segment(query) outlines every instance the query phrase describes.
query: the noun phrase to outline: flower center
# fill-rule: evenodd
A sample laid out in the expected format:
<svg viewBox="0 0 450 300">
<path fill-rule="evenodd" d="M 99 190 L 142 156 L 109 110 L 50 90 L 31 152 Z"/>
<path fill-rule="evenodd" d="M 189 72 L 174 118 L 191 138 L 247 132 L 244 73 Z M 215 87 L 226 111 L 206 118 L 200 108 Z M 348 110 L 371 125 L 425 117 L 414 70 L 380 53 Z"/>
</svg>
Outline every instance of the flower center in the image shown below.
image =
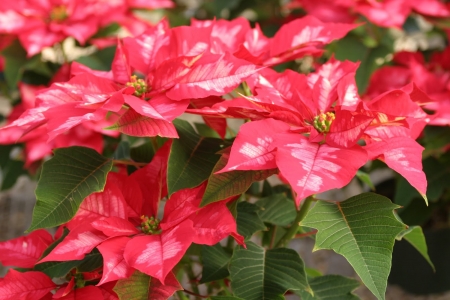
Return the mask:
<svg viewBox="0 0 450 300">
<path fill-rule="evenodd" d="M 134 95 L 138 97 L 140 97 L 146 93 L 147 93 L 149 89 L 147 83 L 142 79 L 138 79 L 136 75 L 132 75 L 130 78 L 130 81 L 126 83 L 126 86 L 131 87 L 133 87 L 135 90 Z"/>
<path fill-rule="evenodd" d="M 335 117 L 334 113 L 330 112 L 326 112 L 328 113 L 322 113 L 315 117 L 313 123 L 314 128 L 320 132 L 325 133 L 329 132 L 331 124 L 335 118 Z"/>
<path fill-rule="evenodd" d="M 160 224 L 160 220 L 151 216 L 152 217 L 144 216 L 145 215 L 141 216 L 141 221 L 142 219 L 141 226 L 142 232 L 144 232 L 146 234 L 159 234 L 161 231 L 161 229 L 159 225 Z"/>
<path fill-rule="evenodd" d="M 62 5 L 60 5 L 53 8 L 50 14 L 50 17 L 52 21 L 56 21 L 57 22 L 62 21 L 68 18 L 68 14 L 67 11 L 66 6 Z"/>
</svg>

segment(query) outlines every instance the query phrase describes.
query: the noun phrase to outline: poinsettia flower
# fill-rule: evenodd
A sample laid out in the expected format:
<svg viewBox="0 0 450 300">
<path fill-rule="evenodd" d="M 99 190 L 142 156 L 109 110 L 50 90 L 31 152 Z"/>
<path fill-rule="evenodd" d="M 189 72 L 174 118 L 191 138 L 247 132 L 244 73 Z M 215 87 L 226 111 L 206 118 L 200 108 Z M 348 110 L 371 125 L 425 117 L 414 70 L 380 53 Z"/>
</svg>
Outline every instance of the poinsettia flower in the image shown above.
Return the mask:
<svg viewBox="0 0 450 300">
<path fill-rule="evenodd" d="M 364 16 L 371 22 L 382 27 L 401 27 L 410 13 L 414 11 L 422 15 L 442 18 L 450 16 L 450 9 L 444 4 L 437 0 L 392 0 L 374 1 L 370 0 L 366 1 L 357 1 L 337 0 L 339 1 L 325 0 L 312 1 L 304 0 L 293 0 L 285 6 L 290 9 L 299 7 L 305 10 L 311 15 L 323 21 L 353 22 L 356 18 L 358 13 Z"/>
<path fill-rule="evenodd" d="M 403 52 L 397 53 L 394 57 L 395 66 L 383 67 L 376 71 L 371 78 L 367 93 L 367 97 L 375 98 L 389 90 L 401 88 L 408 83 L 414 83 L 414 88 L 407 91 L 417 104 L 427 110 L 434 113 L 428 116 L 427 124 L 434 125 L 446 125 L 450 124 L 450 116 L 448 108 L 450 107 L 450 91 L 449 87 L 450 75 L 450 46 L 443 51 L 433 55 L 429 62 L 425 62 L 424 58 L 420 53 L 408 52 Z M 422 96 L 416 94 L 421 92 Z M 412 95 L 414 91 L 416 96 Z M 394 79 L 391 74 L 394 74 Z"/>
<path fill-rule="evenodd" d="M 412 143 L 414 133 L 409 128 L 427 116 L 406 91 L 396 90 L 369 101 L 364 102 L 359 98 L 354 80 L 357 64 L 331 60 L 307 76 L 290 72 L 275 74 L 267 71 L 262 73 L 256 82 L 252 82 L 252 90 L 255 95 L 244 97 L 253 105 L 254 121 L 242 125 L 232 146 L 228 163 L 220 172 L 239 170 L 258 170 L 278 168 L 281 176 L 289 182 L 297 194 L 297 204 L 306 197 L 348 184 L 359 168 L 369 160 L 381 156 L 373 154 L 368 155 L 366 150 L 357 143 L 364 140 L 368 143 L 375 144 L 393 137 L 402 136 Z M 225 101 L 228 108 L 224 111 L 217 111 L 218 115 L 228 112 L 235 116 L 240 112 L 249 111 L 247 107 L 240 104 L 239 100 Z M 414 162 L 422 157 L 415 151 L 410 163 L 415 165 L 416 171 L 423 175 L 420 166 Z M 201 113 L 206 111 L 208 115 L 213 113 L 213 109 L 199 109 L 194 112 Z M 415 180 L 408 172 L 398 171 L 408 179 Z M 422 194 L 426 184 L 418 186 Z M 219 108 L 222 103 L 216 103 L 211 108 Z M 351 163 L 346 157 L 352 157 Z"/>
<path fill-rule="evenodd" d="M 51 1 L 47 0 L 38 2 L 26 0 L 19 2 L 3 2 L 0 6 L 0 32 L 17 35 L 20 41 L 26 50 L 29 57 L 38 53 L 45 47 L 53 45 L 65 39 L 66 37 L 71 36 L 78 40 L 82 44 L 99 29 L 103 16 L 114 10 L 114 4 L 110 3 L 101 5 L 95 2 L 82 0 L 78 1 Z"/>
<path fill-rule="evenodd" d="M 47 134 L 48 130 L 45 120 L 44 113 L 48 108 L 38 100 L 36 100 L 36 96 L 40 91 L 45 90 L 46 86 L 36 86 L 20 83 L 19 88 L 21 96 L 21 103 L 15 106 L 7 119 L 6 125 L 0 128 L 0 144 L 5 144 L 24 143 L 25 167 L 29 168 L 35 162 L 43 159 L 52 154 L 52 149 L 77 145 L 92 148 L 99 152 L 103 151 L 103 137 L 101 133 L 95 130 L 95 126 L 91 126 L 87 123 L 74 126 L 65 133 L 58 136 L 49 143 Z M 70 70 L 68 65 L 63 65 L 54 76 L 50 82 L 53 83 L 64 81 L 68 79 Z M 108 134 L 114 134 L 111 130 Z"/>
<path fill-rule="evenodd" d="M 104 258 L 103 276 L 99 284 L 128 277 L 136 269 L 157 279 L 164 284 L 166 277 L 182 257 L 192 243 L 213 245 L 229 235 L 233 236 L 239 243 L 243 244 L 243 238 L 236 232 L 236 222 L 226 206 L 226 201 L 216 202 L 203 208 L 199 207 L 206 184 L 190 189 L 184 189 L 176 192 L 166 201 L 162 218 L 158 214 L 160 200 L 167 195 L 165 175 L 170 147 L 169 142 L 158 151 L 151 163 L 133 173 L 117 188 L 114 183 L 120 178 L 116 175 L 109 176 L 105 191 L 88 197 L 89 205 L 79 213 L 74 217 L 79 224 L 73 228 L 63 241 L 59 244 L 40 262 L 51 261 L 63 261 L 80 259 L 94 248 L 98 247 Z M 105 209 L 93 208 L 94 202 L 100 207 L 111 199 L 112 207 Z M 143 198 L 135 200 L 133 194 Z M 125 202 L 129 209 L 124 209 Z M 90 217 L 97 217 L 94 222 Z M 135 213 L 128 215 L 129 210 Z M 142 192 L 137 194 L 136 189 Z M 127 184 L 134 181 L 134 184 Z"/>
</svg>

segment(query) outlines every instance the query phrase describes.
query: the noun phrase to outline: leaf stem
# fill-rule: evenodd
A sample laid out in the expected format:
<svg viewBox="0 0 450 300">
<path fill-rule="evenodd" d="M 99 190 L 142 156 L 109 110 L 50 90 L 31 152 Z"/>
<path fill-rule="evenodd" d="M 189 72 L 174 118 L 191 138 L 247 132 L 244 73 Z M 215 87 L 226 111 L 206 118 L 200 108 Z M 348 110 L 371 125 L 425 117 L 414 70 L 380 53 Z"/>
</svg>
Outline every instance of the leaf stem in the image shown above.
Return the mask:
<svg viewBox="0 0 450 300">
<path fill-rule="evenodd" d="M 112 160 L 114 164 L 130 165 L 132 166 L 139 167 L 143 167 L 147 165 L 147 163 L 139 162 L 130 161 L 122 160 Z"/>
<path fill-rule="evenodd" d="M 314 235 L 319 231 L 316 230 L 312 230 L 312 231 L 304 233 L 298 234 L 297 234 L 293 237 L 297 238 L 301 238 L 309 236 Z"/>
<path fill-rule="evenodd" d="M 300 223 L 306 215 L 312 202 L 313 202 L 313 196 L 310 196 L 306 198 L 301 207 L 297 212 L 296 218 L 295 219 L 292 225 L 275 246 L 275 248 L 282 247 L 283 247 L 294 237 L 297 232 L 299 227 L 300 227 Z"/>
<path fill-rule="evenodd" d="M 208 298 L 211 296 L 205 295 L 206 296 L 198 294 L 185 289 L 184 288 L 183 292 L 197 297 L 202 298 Z"/>
</svg>

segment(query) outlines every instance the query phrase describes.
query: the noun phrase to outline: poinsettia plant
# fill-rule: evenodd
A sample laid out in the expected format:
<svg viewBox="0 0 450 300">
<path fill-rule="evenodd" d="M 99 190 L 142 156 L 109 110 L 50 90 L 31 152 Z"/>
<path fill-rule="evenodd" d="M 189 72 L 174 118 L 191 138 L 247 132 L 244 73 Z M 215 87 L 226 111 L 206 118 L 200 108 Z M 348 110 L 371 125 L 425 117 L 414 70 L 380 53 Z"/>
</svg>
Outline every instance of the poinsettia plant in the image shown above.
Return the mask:
<svg viewBox="0 0 450 300">
<path fill-rule="evenodd" d="M 430 179 L 429 162 L 446 162 L 448 145 L 450 64 L 448 48 L 425 58 L 420 52 L 397 51 L 389 38 L 392 27 L 398 31 L 407 20 L 425 19 L 444 40 L 450 8 L 436 0 L 422 1 L 293 1 L 281 8 L 273 1 L 267 2 L 285 15 L 263 17 L 256 24 L 235 13 L 249 8 L 239 2 L 224 7 L 206 2 L 197 14 L 231 14 L 232 19 L 194 18 L 181 27 L 173 12 L 167 11 L 168 17 L 152 23 L 144 18 L 155 16 L 150 9 L 174 7 L 170 1 L 70 1 L 10 2 L 0 4 L 0 25 L 4 96 L 10 98 L 12 107 L 0 129 L 2 189 L 10 188 L 24 167 L 31 176 L 39 176 L 31 224 L 24 236 L 0 242 L 0 263 L 11 267 L 0 281 L 0 299 L 214 299 L 283 299 L 289 293 L 304 299 L 358 299 L 353 291 L 362 283 L 379 299 L 384 299 L 395 240 L 407 239 L 434 269 L 421 227 L 401 208 L 418 199 L 431 208 L 448 198 L 443 187 Z M 300 238 L 314 238 L 314 250 L 330 249 L 346 258 L 361 280 L 326 274 L 308 267 L 292 246 Z M 377 193 L 369 175 L 378 168 L 390 169 L 401 185 L 394 200 Z M 346 189 L 353 182 L 361 189 L 348 199 L 323 194 L 338 189 Z M 62 42 L 73 37 L 83 54 L 74 61 Z M 18 146 L 22 159 L 9 159 Z M 46 51 L 53 51 L 57 60 L 46 60 Z"/>
</svg>

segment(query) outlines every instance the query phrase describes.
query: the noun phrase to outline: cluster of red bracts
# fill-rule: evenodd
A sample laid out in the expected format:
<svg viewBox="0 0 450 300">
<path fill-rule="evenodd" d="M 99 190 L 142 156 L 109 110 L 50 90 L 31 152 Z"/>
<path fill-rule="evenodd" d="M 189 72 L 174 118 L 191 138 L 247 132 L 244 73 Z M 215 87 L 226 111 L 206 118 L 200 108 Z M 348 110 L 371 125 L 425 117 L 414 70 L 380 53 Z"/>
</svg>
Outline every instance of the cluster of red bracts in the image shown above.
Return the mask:
<svg viewBox="0 0 450 300">
<path fill-rule="evenodd" d="M 232 146 L 227 165 L 220 171 L 278 169 L 280 177 L 289 182 L 296 194 L 297 205 L 306 197 L 348 184 L 362 165 L 378 158 L 404 177 L 425 197 L 426 181 L 421 162 L 423 148 L 415 141 L 427 123 L 448 124 L 450 116 L 442 111 L 448 106 L 448 98 L 428 98 L 427 83 L 407 83 L 380 91 L 370 86 L 368 95 L 359 97 L 355 81 L 356 63 L 332 59 L 307 75 L 288 70 L 282 73 L 275 72 L 270 66 L 311 55 L 316 56 L 323 52 L 322 46 L 344 36 L 358 25 L 335 23 L 324 23 L 313 17 L 305 17 L 286 24 L 271 38 L 265 37 L 258 26 L 251 28 L 247 20 L 240 18 L 230 21 L 193 21 L 191 26 L 170 28 L 165 20 L 137 36 L 119 40 L 110 72 L 96 71 L 78 63 L 62 67 L 63 76 L 55 79 L 50 87 L 40 87 L 35 90 L 25 84 L 21 86 L 23 105 L 10 117 L 8 125 L 0 129 L 3 143 L 19 141 L 26 143 L 28 164 L 49 155 L 52 148 L 81 144 L 102 151 L 102 134 L 116 136 L 120 133 L 133 136 L 177 138 L 178 134 L 172 121 L 185 112 L 202 115 L 206 123 L 224 138 L 226 130 L 226 118 L 243 118 L 249 121 L 242 126 Z M 235 220 L 226 206 L 228 199 L 199 208 L 205 185 L 178 191 L 168 197 L 165 177 L 170 140 L 159 151 L 151 163 L 132 174 L 109 173 L 104 191 L 87 196 L 73 220 L 63 226 L 71 230 L 54 249 L 43 257 L 44 250 L 62 234 L 62 228 L 53 239 L 46 231 L 38 230 L 25 237 L 0 243 L 1 263 L 29 269 L 44 262 L 80 260 L 97 247 L 103 258 L 103 269 L 92 274 L 76 273 L 52 295 L 57 286 L 44 274 L 36 271 L 21 273 L 12 270 L 0 283 L 0 290 L 20 289 L 26 299 L 79 299 L 86 295 L 117 299 L 112 289 L 117 280 L 128 278 L 137 270 L 154 278 L 154 291 L 168 296 L 181 287 L 171 271 L 192 243 L 212 245 L 231 235 L 243 246 L 243 238 L 237 233 Z M 18 35 L 30 54 L 40 50 L 42 45 L 26 45 L 32 31 Z M 415 70 L 426 67 L 412 60 L 401 69 L 414 79 Z M 59 24 L 70 18 L 61 8 L 50 17 Z M 84 281 L 99 280 L 96 286 L 85 286 Z M 425 105 L 437 114 L 429 115 L 421 108 Z M 19 19 L 13 10 L 5 12 L 0 10 L 4 14 Z M 165 204 L 162 219 L 158 208 L 161 201 Z M 28 283 L 20 286 L 16 282 Z"/>
</svg>

